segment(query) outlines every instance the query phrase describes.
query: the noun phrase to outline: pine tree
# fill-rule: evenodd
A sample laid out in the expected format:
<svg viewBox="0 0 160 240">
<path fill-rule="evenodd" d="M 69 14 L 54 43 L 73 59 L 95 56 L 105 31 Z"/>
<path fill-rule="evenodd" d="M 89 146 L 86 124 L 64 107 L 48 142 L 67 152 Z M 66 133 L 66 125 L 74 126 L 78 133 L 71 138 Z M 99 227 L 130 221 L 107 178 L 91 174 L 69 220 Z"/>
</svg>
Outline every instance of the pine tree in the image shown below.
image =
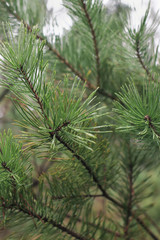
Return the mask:
<svg viewBox="0 0 160 240">
<path fill-rule="evenodd" d="M 137 239 L 160 239 L 159 195 L 159 188 L 158 184 L 160 131 L 159 118 L 160 107 L 159 100 L 159 52 L 154 43 L 154 39 L 159 22 L 157 15 L 149 22 L 150 5 L 136 30 L 131 28 L 127 24 L 131 10 L 126 6 L 116 2 L 113 9 L 104 6 L 100 0 L 64 0 L 63 3 L 72 19 L 73 23 L 72 27 L 61 36 L 55 36 L 53 31 L 52 35 L 45 36 L 43 31 L 45 26 L 52 21 L 52 13 L 47 10 L 45 0 L 36 1 L 0 0 L 1 37 L 0 50 L 0 83 L 2 88 L 0 98 L 4 110 L 2 119 L 8 119 L 9 123 L 1 123 L 0 150 L 0 239 L 71 239 L 90 240 L 123 239 L 128 240 Z M 14 122 L 12 126 L 9 121 Z"/>
</svg>

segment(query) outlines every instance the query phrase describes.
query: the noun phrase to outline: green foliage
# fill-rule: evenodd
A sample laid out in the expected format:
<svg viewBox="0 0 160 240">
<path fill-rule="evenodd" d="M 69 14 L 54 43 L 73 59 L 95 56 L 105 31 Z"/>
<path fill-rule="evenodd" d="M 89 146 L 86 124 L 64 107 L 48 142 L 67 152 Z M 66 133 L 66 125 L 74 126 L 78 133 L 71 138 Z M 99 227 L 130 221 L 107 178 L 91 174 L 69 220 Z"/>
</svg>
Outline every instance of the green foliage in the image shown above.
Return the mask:
<svg viewBox="0 0 160 240">
<path fill-rule="evenodd" d="M 159 144 L 159 116 L 160 103 L 159 102 L 159 83 L 150 82 L 143 87 L 143 92 L 140 94 L 134 84 L 132 83 L 123 87 L 121 91 L 117 96 L 120 102 L 115 102 L 115 110 L 117 113 L 117 118 L 119 126 L 117 129 L 123 131 L 127 132 L 131 132 L 137 135 L 136 138 L 139 138 L 153 141 L 153 138 Z"/>
<path fill-rule="evenodd" d="M 7 134 L 4 130 L 4 133 L 0 135 L 0 161 L 1 167 L 0 171 L 1 177 L 0 182 L 1 180 L 0 189 L 0 195 L 4 197 L 4 193 L 5 194 L 9 195 L 10 194 L 13 182 L 14 181 L 15 186 L 16 184 L 16 189 L 17 189 L 21 188 L 26 185 L 27 181 L 28 174 L 30 174 L 29 165 L 27 168 L 27 155 L 23 156 L 22 149 L 22 145 L 19 144 L 13 137 L 11 130 L 8 130 Z"/>
<path fill-rule="evenodd" d="M 42 1 L 39 7 L 36 1 L 6 1 L 0 0 L 0 19 L 7 23 L 2 24 L 3 28 L 2 38 L 0 44 L 0 85 L 5 92 L 0 97 L 3 106 L 2 119 L 9 116 L 12 122 L 16 123 L 8 131 L 4 130 L 0 135 L 0 226 L 6 229 L 6 235 L 3 239 L 67 239 L 94 240 L 119 239 L 125 240 L 138 239 L 154 239 L 158 240 L 159 228 L 154 219 L 159 223 L 160 219 L 155 213 L 159 211 L 159 205 L 155 203 L 159 198 L 158 185 L 153 176 L 158 175 L 159 167 L 159 140 L 160 136 L 159 115 L 160 108 L 159 103 L 159 53 L 153 42 L 158 23 L 157 14 L 150 27 L 148 27 L 149 7 L 137 30 L 127 27 L 128 7 L 117 3 L 114 8 L 103 6 L 102 1 L 81 0 L 77 1 L 65 0 L 63 2 L 73 22 L 71 29 L 65 32 L 63 36 L 54 36 L 48 37 L 43 35 L 45 23 L 51 20 L 51 11 L 47 10 L 46 1 Z M 2 122 L 0 128 L 6 128 L 6 124 Z M 8 98 L 3 100 L 5 94 L 9 94 Z M 133 80 L 128 83 L 128 77 Z"/>
<path fill-rule="evenodd" d="M 34 147 L 39 147 L 47 142 L 51 142 L 51 138 L 53 138 L 51 145 L 54 149 L 56 140 L 55 137 L 56 132 L 60 131 L 61 135 L 69 141 L 73 141 L 73 142 L 87 147 L 87 142 L 89 141 L 94 142 L 89 138 L 96 138 L 92 133 L 96 133 L 96 128 L 101 128 L 101 126 L 87 126 L 89 121 L 95 118 L 102 116 L 102 114 L 98 114 L 102 107 L 98 108 L 99 102 L 89 107 L 95 98 L 95 91 L 91 93 L 89 97 L 81 104 L 85 90 L 85 84 L 82 89 L 82 94 L 77 98 L 77 93 L 80 83 L 80 81 L 75 80 L 70 91 L 68 89 L 68 78 L 64 79 L 63 84 L 59 84 L 56 86 L 53 79 L 50 83 L 45 83 L 44 79 L 45 75 L 44 75 L 46 64 L 43 59 L 43 49 L 45 42 L 36 39 L 37 29 L 33 30 L 31 34 L 27 34 L 27 30 L 22 24 L 19 31 L 20 31 L 17 43 L 13 36 L 13 32 L 9 37 L 9 41 L 3 42 L 1 46 L 1 54 L 3 58 L 1 62 L 2 75 L 8 79 L 8 81 L 4 80 L 0 83 L 5 87 L 9 88 L 16 96 L 16 102 L 19 102 L 17 109 L 21 115 L 23 120 L 18 124 L 24 128 L 28 128 L 32 127 L 35 132 L 35 136 L 33 132 L 24 132 L 21 137 L 30 141 L 29 137 L 31 136 L 38 140 L 37 144 L 36 142 L 29 143 Z"/>
</svg>

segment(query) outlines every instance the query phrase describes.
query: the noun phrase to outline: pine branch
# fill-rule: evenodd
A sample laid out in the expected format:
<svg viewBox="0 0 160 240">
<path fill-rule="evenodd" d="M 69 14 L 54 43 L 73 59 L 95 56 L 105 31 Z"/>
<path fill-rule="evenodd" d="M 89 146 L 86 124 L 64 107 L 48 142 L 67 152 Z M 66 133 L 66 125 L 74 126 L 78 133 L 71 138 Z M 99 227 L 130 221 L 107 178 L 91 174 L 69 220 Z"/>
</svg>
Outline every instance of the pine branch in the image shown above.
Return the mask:
<svg viewBox="0 0 160 240">
<path fill-rule="evenodd" d="M 71 152 L 84 167 L 92 178 L 93 178 L 93 180 L 96 184 L 98 188 L 102 193 L 102 194 L 105 198 L 109 200 L 114 204 L 120 208 L 123 209 L 124 206 L 115 199 L 110 196 L 104 189 L 100 183 L 96 176 L 93 172 L 91 168 L 87 165 L 86 161 L 71 148 L 63 139 L 59 136 L 57 131 L 53 131 L 55 132 L 50 132 L 50 135 L 53 139 L 53 136 L 55 136 L 57 140 Z M 132 212 L 132 215 L 141 226 L 146 230 L 148 234 L 152 237 L 154 236 L 154 234 L 144 223 L 139 217 L 135 217 Z M 48 119 L 46 115 L 44 114 L 43 105 L 42 107 L 42 102 L 38 95 L 36 94 L 35 96 L 39 104 L 42 111 L 42 113 L 46 119 Z M 27 81 L 28 78 L 25 72 L 24 71 L 22 72 L 24 76 Z M 32 90 L 33 86 L 29 84 L 29 87 L 30 85 L 32 92 L 33 90 L 33 94 L 35 94 L 35 90 L 34 89 Z M 159 239 L 157 238 L 152 238 L 157 240 Z M 49 126 L 49 129 L 51 129 L 51 126 Z M 62 129 L 62 128 L 63 127 L 59 128 Z"/>
<path fill-rule="evenodd" d="M 89 175 L 93 178 L 93 180 L 96 184 L 98 188 L 102 193 L 102 196 L 109 200 L 114 204 L 120 208 L 124 209 L 124 206 L 115 199 L 108 195 L 108 194 L 102 186 L 97 177 L 90 167 L 86 162 L 84 158 L 77 154 L 75 150 L 71 148 L 69 144 L 63 139 L 59 133 L 62 129 L 62 128 L 66 126 L 71 122 L 64 122 L 62 125 L 57 127 L 56 130 L 53 131 L 49 133 L 52 139 L 54 135 L 58 141 L 72 153 L 87 171 Z M 21 65 L 19 70 L 24 79 L 28 84 L 41 110 L 42 114 L 47 121 L 49 130 L 52 129 L 50 125 L 49 124 L 48 118 L 44 111 L 43 103 L 39 96 L 35 90 L 26 73 Z M 153 239 L 158 239 L 154 234 L 144 223 L 140 218 L 135 216 L 136 215 L 131 212 L 131 207 L 132 197 L 130 194 L 130 196 L 128 207 L 127 226 L 129 226 L 129 219 L 132 213 L 132 215 L 137 221 L 147 232 Z M 144 119 L 148 121 L 151 128 L 154 129 L 154 127 L 149 116 Z M 130 193 L 132 192 L 132 178 L 130 175 Z M 32 215 L 31 211 L 26 214 Z M 128 235 L 128 229 L 126 232 L 127 232 Z M 63 231 L 61 227 L 60 229 Z M 4 166 L 2 167 L 5 167 L 5 163 Z M 27 209 L 26 209 L 27 211 L 29 210 Z M 77 239 L 82 239 L 80 238 L 79 238 Z"/>
<path fill-rule="evenodd" d="M 43 223 L 46 223 L 52 225 L 52 226 L 57 228 L 63 232 L 71 236 L 77 238 L 75 239 L 84 240 L 90 240 L 87 238 L 83 237 L 77 233 L 58 223 L 53 220 L 48 219 L 48 218 L 37 214 L 31 210 L 29 210 L 21 206 L 17 203 L 12 204 L 7 206 L 7 204 L 5 203 L 3 198 L 1 196 L 2 201 L 2 205 L 1 206 L 5 209 L 18 210 L 18 211 L 28 215 L 34 217 L 34 219 L 37 219 L 43 221 Z"/>
<path fill-rule="evenodd" d="M 69 125 L 70 123 L 70 121 L 66 121 L 60 126 L 58 126 L 55 130 L 50 133 L 50 134 L 53 139 L 54 134 L 55 136 L 57 132 L 61 131 L 61 129 Z"/>
<path fill-rule="evenodd" d="M 93 179 L 93 180 L 96 184 L 99 190 L 102 192 L 103 196 L 109 200 L 116 205 L 120 207 L 122 207 L 122 205 L 116 200 L 109 196 L 103 188 L 96 176 L 93 172 L 91 168 L 87 165 L 86 161 L 71 148 L 57 133 L 56 136 L 56 137 L 59 142 L 64 146 L 77 158 L 87 171 L 89 174 Z"/>
<path fill-rule="evenodd" d="M 11 184 L 13 187 L 14 193 L 15 195 L 16 187 L 16 182 L 14 176 L 13 178 L 13 174 L 11 177 Z M 2 162 L 1 165 L 5 170 L 12 174 L 12 171 L 11 170 L 7 165 L 7 163 L 6 162 Z"/>
<path fill-rule="evenodd" d="M 122 207 L 120 203 L 108 195 L 104 189 L 90 167 L 87 164 L 84 159 L 75 152 L 58 134 L 58 130 L 59 132 L 62 128 L 63 127 L 67 126 L 70 122 L 65 122 L 54 131 L 50 132 L 51 139 L 52 138 L 55 136 L 57 140 L 71 152 L 81 163 L 87 171 L 103 194 L 103 196 L 110 200 L 111 201 L 118 206 Z M 41 111 L 44 116 L 45 119 L 47 120 L 49 129 L 52 129 L 50 125 L 49 126 L 48 118 L 45 113 L 44 110 L 43 106 L 42 101 L 34 89 L 33 86 L 28 77 L 22 66 L 20 66 L 20 72 L 23 76 L 25 80 L 28 84 L 33 94 L 36 99 L 38 104 L 39 104 Z"/>
<path fill-rule="evenodd" d="M 50 220 L 46 217 L 40 216 L 39 214 L 35 213 L 34 209 L 33 209 L 27 201 L 23 198 L 23 195 L 21 194 L 19 194 L 21 200 L 23 201 L 24 200 L 28 206 L 29 207 L 25 208 L 21 207 L 18 203 L 14 203 L 8 206 L 7 206 L 3 197 L 0 197 L 2 201 L 2 207 L 5 209 L 19 210 L 19 211 L 24 213 L 27 214 L 33 218 L 40 220 L 43 223 L 47 223 L 53 225 L 53 227 L 56 227 L 62 231 L 72 236 L 72 237 L 76 237 L 76 239 L 84 240 L 88 240 L 87 239 L 74 232 L 69 229 L 65 227 L 60 224 L 59 224 L 52 220 Z M 7 171 L 12 174 L 12 170 L 9 168 L 5 162 L 2 162 L 2 167 Z M 14 188 L 14 194 L 16 190 L 16 182 L 14 177 L 12 176 L 11 175 L 13 190 Z M 13 198 L 13 202 L 15 202 L 14 196 Z M 34 221 L 35 227 L 36 225 Z"/>
<path fill-rule="evenodd" d="M 86 163 L 84 159 L 80 156 L 76 154 L 72 148 L 67 144 L 58 136 L 58 138 L 57 138 L 69 151 L 73 153 L 73 154 L 82 164 L 88 172 L 93 179 L 94 181 L 97 185 L 99 189 L 102 193 L 105 198 L 109 200 L 114 204 L 120 208 L 123 209 L 124 207 L 123 205 L 113 198 L 107 194 L 107 193 L 103 188 L 99 182 L 97 178 L 90 168 Z M 135 213 L 134 216 L 132 211 L 131 213 L 131 207 L 132 195 L 130 197 L 128 215 L 128 220 L 130 215 L 131 216 L 132 215 L 141 226 L 143 228 L 144 228 L 147 233 L 154 239 L 158 240 L 159 238 L 154 235 L 154 234 L 145 224 L 140 218 L 135 216 Z M 130 182 L 131 194 L 133 194 L 132 182 Z M 153 236 L 155 237 L 157 238 L 153 238 Z M 130 176 L 131 178 L 131 175 Z"/>
<path fill-rule="evenodd" d="M 154 78 L 151 74 L 148 68 L 147 69 L 147 65 L 146 67 L 145 64 L 142 59 L 140 51 L 140 43 L 138 38 L 136 41 L 136 55 L 138 59 L 138 60 L 142 67 L 145 71 L 148 77 L 149 77 L 149 82 L 151 78 L 154 82 Z"/>
<path fill-rule="evenodd" d="M 32 84 L 23 68 L 24 67 L 20 65 L 20 70 L 19 70 L 23 77 L 28 84 L 34 96 L 37 101 L 37 102 L 39 105 L 42 113 L 47 121 L 48 121 L 48 118 L 45 113 L 44 110 L 42 101 L 38 95 Z"/>
<path fill-rule="evenodd" d="M 97 41 L 95 32 L 92 22 L 91 18 L 87 10 L 86 4 L 85 4 L 84 0 L 80 0 L 81 4 L 82 4 L 82 8 L 85 14 L 86 18 L 88 22 L 89 27 L 91 32 L 94 46 L 95 52 L 96 63 L 97 73 L 97 87 L 100 87 L 100 62 L 99 51 Z"/>
<path fill-rule="evenodd" d="M 155 240 L 159 240 L 160 238 L 155 235 L 148 227 L 148 225 L 147 227 L 143 220 L 138 217 L 137 218 L 133 212 L 132 213 L 133 216 L 142 227 L 151 237 L 151 238 Z"/>
<path fill-rule="evenodd" d="M 49 50 L 55 54 L 59 60 L 63 63 L 77 76 L 82 80 L 82 82 L 86 83 L 86 86 L 92 91 L 96 90 L 97 88 L 92 84 L 78 71 L 74 68 L 72 64 L 67 61 L 67 59 L 66 59 L 54 48 L 53 47 L 46 39 L 38 34 L 36 34 L 37 39 L 41 39 L 39 40 L 44 41 L 45 39 L 45 43 Z M 22 20 L 18 14 L 14 11 L 13 11 L 12 7 L 8 6 L 5 2 L 4 0 L 0 0 L 2 3 L 8 10 L 18 21 L 22 21 Z M 112 100 L 116 100 L 116 97 L 106 92 L 102 89 L 99 88 L 97 91 L 97 93 L 101 94 L 101 95 L 111 99 Z M 23 22 L 24 26 L 28 29 L 28 31 L 32 32 L 32 27 L 29 25 L 24 21 Z"/>
<path fill-rule="evenodd" d="M 46 223 L 52 224 L 53 226 L 58 228 L 64 232 L 71 235 L 72 236 L 77 237 L 77 239 L 84 240 L 88 240 L 80 236 L 76 233 L 59 224 L 52 220 L 49 220 L 45 217 L 39 215 L 33 212 L 33 208 L 32 207 L 32 211 L 27 208 L 28 209 L 24 209 L 18 205 L 13 204 L 10 206 L 6 206 L 5 201 L 3 198 L 4 197 L 1 197 L 2 203 L 2 207 L 6 209 L 16 209 L 22 212 L 27 214 L 33 218 L 33 217 L 40 220 L 42 223 L 42 221 Z M 132 214 L 137 221 L 154 240 L 159 240 L 159 239 L 145 224 L 140 218 L 135 216 L 132 211 Z M 121 237 L 122 236 L 118 233 L 113 232 L 115 233 L 117 237 Z M 108 229 L 106 231 L 110 233 L 112 233 L 112 231 Z M 10 172 L 12 170 L 8 170 L 9 168 L 7 167 L 6 169 Z M 30 205 L 29 206 L 30 208 Z"/>
<path fill-rule="evenodd" d="M 144 118 L 145 121 L 148 121 L 148 124 L 149 126 L 158 137 L 160 138 L 160 136 L 157 132 L 154 125 L 153 126 L 152 121 L 150 117 L 151 116 L 146 115 Z"/>
<path fill-rule="evenodd" d="M 100 226 L 99 225 L 99 229 L 101 229 L 105 231 L 107 233 L 114 235 L 116 237 L 123 237 L 121 236 L 123 235 L 118 232 L 116 232 L 105 227 L 104 228 Z M 87 222 L 85 222 L 83 219 L 83 223 L 85 223 L 87 225 L 89 225 L 95 228 L 97 228 L 97 225 L 93 223 Z M 77 222 L 78 222 L 82 223 L 82 219 L 78 218 L 76 218 Z M 69 220 L 72 216 L 71 217 L 68 213 L 67 218 L 69 218 Z"/>
<path fill-rule="evenodd" d="M 154 226 L 158 233 L 160 234 L 160 228 L 154 220 L 145 212 L 143 212 L 144 217 L 149 221 L 151 221 L 149 222 L 153 225 L 151 226 Z M 136 207 L 142 211 L 140 207 L 138 206 Z"/>
</svg>

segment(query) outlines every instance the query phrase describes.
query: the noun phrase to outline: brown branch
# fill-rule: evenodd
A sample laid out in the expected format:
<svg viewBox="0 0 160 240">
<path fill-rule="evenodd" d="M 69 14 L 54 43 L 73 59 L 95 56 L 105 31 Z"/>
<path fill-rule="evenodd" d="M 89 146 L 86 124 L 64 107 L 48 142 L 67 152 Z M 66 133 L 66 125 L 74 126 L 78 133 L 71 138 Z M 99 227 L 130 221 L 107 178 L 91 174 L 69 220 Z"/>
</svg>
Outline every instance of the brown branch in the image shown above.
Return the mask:
<svg viewBox="0 0 160 240">
<path fill-rule="evenodd" d="M 46 40 L 45 41 L 46 45 L 50 51 L 54 53 L 61 62 L 63 63 L 77 76 L 85 83 L 86 83 L 86 87 L 93 91 L 94 90 L 96 90 L 96 87 L 92 84 L 78 71 L 73 67 L 71 63 L 70 63 L 54 48 L 53 47 L 46 39 L 38 34 L 36 34 L 36 38 L 41 40 L 42 41 Z M 8 10 L 18 21 L 22 21 L 22 20 L 18 14 L 14 11 L 13 10 L 11 6 L 8 6 L 4 0 L 0 0 L 1 2 Z M 103 96 L 104 96 L 111 99 L 112 100 L 116 100 L 116 97 L 108 93 L 101 89 L 97 89 L 99 90 L 97 92 Z M 28 30 L 28 31 L 32 32 L 32 29 L 24 20 L 23 23 Z"/>
<path fill-rule="evenodd" d="M 34 216 L 34 218 L 38 218 L 42 223 L 46 223 L 46 222 L 53 225 L 53 226 L 58 228 L 64 232 L 65 232 L 73 237 L 77 237 L 75 238 L 82 240 L 86 240 L 86 239 L 74 232 L 69 229 L 68 229 L 60 224 L 59 224 L 52 220 L 50 220 L 45 217 L 41 216 L 36 213 L 34 213 L 33 209 L 27 201 L 23 198 L 22 194 L 20 194 L 20 198 L 23 199 L 24 199 L 25 203 L 27 204 L 29 208 L 24 209 L 19 205 L 16 203 L 13 204 L 9 207 L 8 206 L 6 207 L 5 202 L 3 198 L 1 196 L 1 199 L 3 199 L 2 206 L 3 204 L 3 208 L 7 208 L 7 209 L 10 208 L 12 209 L 13 206 L 13 208 L 15 207 L 16 209 L 16 206 L 18 210 L 24 212 L 22 213 L 26 213 L 33 218 Z M 3 163 L 1 164 L 4 169 L 11 173 L 12 173 L 11 169 L 9 168 L 5 162 L 1 162 Z M 13 176 L 12 177 L 15 183 L 15 180 Z M 14 183 L 14 188 L 16 187 Z M 36 225 L 34 221 L 35 227 Z M 29 209 L 30 207 L 31 209 L 31 210 Z"/>
<path fill-rule="evenodd" d="M 85 14 L 86 18 L 88 22 L 89 27 L 91 32 L 94 46 L 95 52 L 96 63 L 97 73 L 97 86 L 100 87 L 100 62 L 99 51 L 97 41 L 95 32 L 92 22 L 91 18 L 87 10 L 86 4 L 85 4 L 84 0 L 80 0 L 81 4 L 82 4 L 82 8 Z"/>
<path fill-rule="evenodd" d="M 133 217 L 134 217 L 137 221 L 143 228 L 152 238 L 152 239 L 157 240 L 159 240 L 160 238 L 155 235 L 148 227 L 147 225 L 146 227 L 146 225 L 142 219 L 138 217 L 136 217 L 136 215 L 132 212 Z"/>
<path fill-rule="evenodd" d="M 26 209 L 22 207 L 18 204 L 12 204 L 8 206 L 5 203 L 3 199 L 2 206 L 2 207 L 6 209 L 17 210 L 20 212 L 24 212 L 23 213 L 33 217 L 36 219 L 43 221 L 43 223 L 47 223 L 52 225 L 52 226 L 57 228 L 61 230 L 63 232 L 71 236 L 77 238 L 75 239 L 84 240 L 88 240 L 88 239 L 82 236 L 75 232 L 74 232 L 66 227 L 58 223 L 53 220 L 51 220 L 46 217 L 41 216 L 35 213 L 30 210 Z"/>
<path fill-rule="evenodd" d="M 26 73 L 24 70 L 22 65 L 20 65 L 20 71 L 19 69 L 20 75 L 21 73 L 23 77 L 28 84 L 34 96 L 37 101 L 37 102 L 40 107 L 41 111 L 45 118 L 48 123 L 48 118 L 44 111 L 42 100 L 41 100 L 36 91 L 35 91 L 33 86 Z"/>
<path fill-rule="evenodd" d="M 146 220 L 150 221 L 150 222 L 155 228 L 159 234 L 160 236 L 160 228 L 157 224 L 147 213 L 143 211 L 143 214 Z M 140 207 L 137 205 L 138 206 L 136 207 L 142 211 Z"/>
<path fill-rule="evenodd" d="M 140 51 L 140 44 L 139 40 L 136 40 L 136 55 L 138 59 L 138 60 L 142 67 L 145 71 L 148 77 L 149 77 L 149 82 L 151 78 L 154 82 L 154 79 L 153 74 L 152 76 L 149 70 L 145 65 L 142 59 Z"/>
<path fill-rule="evenodd" d="M 151 117 L 148 115 L 147 114 L 144 118 L 145 121 L 148 121 L 148 124 L 149 126 L 160 139 L 160 136 L 157 132 L 154 125 L 152 123 Z"/>
<path fill-rule="evenodd" d="M 67 126 L 72 122 L 68 121 L 64 121 L 64 123 L 56 128 L 54 131 L 50 132 L 51 137 L 53 138 L 53 137 L 57 132 L 61 131 L 61 129 Z"/>
<path fill-rule="evenodd" d="M 93 180 L 96 184 L 99 190 L 102 192 L 103 196 L 109 200 L 116 205 L 122 208 L 123 206 L 116 200 L 109 196 L 103 188 L 98 179 L 92 170 L 87 164 L 85 160 L 72 149 L 57 133 L 56 136 L 57 140 L 71 152 L 84 167 L 92 178 L 93 178 Z"/>
</svg>

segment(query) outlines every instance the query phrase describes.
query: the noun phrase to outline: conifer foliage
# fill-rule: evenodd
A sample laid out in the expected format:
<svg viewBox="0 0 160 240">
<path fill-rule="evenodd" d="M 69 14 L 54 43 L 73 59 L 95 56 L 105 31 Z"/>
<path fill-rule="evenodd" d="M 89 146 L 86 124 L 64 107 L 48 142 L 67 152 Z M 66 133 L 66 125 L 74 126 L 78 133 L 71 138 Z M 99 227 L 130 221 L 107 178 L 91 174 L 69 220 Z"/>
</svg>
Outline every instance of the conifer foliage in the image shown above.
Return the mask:
<svg viewBox="0 0 160 240">
<path fill-rule="evenodd" d="M 0 0 L 1 39 L 0 46 L 0 78 L 1 92 L 0 99 L 5 110 L 2 119 L 8 118 L 14 125 L 1 124 L 0 145 L 0 239 L 69 239 L 92 240 L 120 239 L 124 240 L 139 239 L 159 239 L 160 231 L 159 225 L 160 221 L 158 212 L 160 208 L 158 204 L 159 192 L 156 176 L 159 169 L 158 159 L 160 136 L 159 114 L 160 110 L 159 97 L 160 88 L 158 79 L 159 67 L 158 49 L 154 45 L 154 38 L 158 23 L 157 14 L 149 27 L 148 25 L 150 5 L 137 29 L 128 28 L 127 22 L 130 11 L 127 6 L 115 2 L 114 8 L 104 6 L 101 0 L 64 0 L 63 4 L 73 21 L 72 27 L 61 36 L 55 36 L 53 23 L 53 31 L 51 35 L 44 36 L 44 30 L 52 20 L 53 15 L 47 9 L 45 0 L 35 1 Z"/>
</svg>

